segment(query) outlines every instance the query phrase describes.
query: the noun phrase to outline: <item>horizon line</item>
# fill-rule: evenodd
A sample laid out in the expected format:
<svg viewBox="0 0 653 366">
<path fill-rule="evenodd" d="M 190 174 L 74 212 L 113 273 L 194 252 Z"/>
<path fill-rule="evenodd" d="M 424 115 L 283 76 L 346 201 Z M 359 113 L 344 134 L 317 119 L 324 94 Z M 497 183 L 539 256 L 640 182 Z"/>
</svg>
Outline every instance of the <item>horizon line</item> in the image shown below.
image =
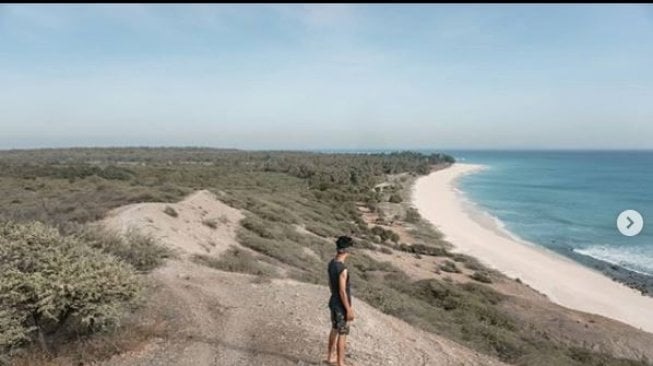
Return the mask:
<svg viewBox="0 0 653 366">
<path fill-rule="evenodd" d="M 427 151 L 440 152 L 452 151 L 483 152 L 646 152 L 653 151 L 653 147 L 649 148 L 611 148 L 607 147 L 589 148 L 547 147 L 526 148 L 520 147 L 448 147 L 363 147 L 359 148 L 341 147 L 307 148 L 248 148 L 226 147 L 219 147 L 200 145 L 130 145 L 108 146 L 81 146 L 48 147 L 8 148 L 0 148 L 0 152 L 30 151 L 49 150 L 72 150 L 95 149 L 200 149 L 234 151 L 248 152 L 246 151 L 267 152 L 331 152 L 335 153 L 342 152 L 400 152 L 404 151 L 419 152 Z"/>
</svg>

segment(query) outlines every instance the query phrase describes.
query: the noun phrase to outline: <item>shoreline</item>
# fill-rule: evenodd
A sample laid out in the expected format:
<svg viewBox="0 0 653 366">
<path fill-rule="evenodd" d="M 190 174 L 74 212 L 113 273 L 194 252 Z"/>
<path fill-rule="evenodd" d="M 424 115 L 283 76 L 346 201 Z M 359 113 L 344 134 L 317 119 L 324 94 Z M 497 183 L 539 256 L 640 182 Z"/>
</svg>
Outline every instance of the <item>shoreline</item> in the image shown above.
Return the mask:
<svg viewBox="0 0 653 366">
<path fill-rule="evenodd" d="M 564 256 L 546 248 L 520 239 L 500 227 L 490 215 L 476 208 L 474 203 L 468 200 L 456 185 L 457 180 L 464 175 L 474 173 L 485 168 L 480 165 L 455 163 L 447 168 L 432 172 L 427 176 L 418 178 L 413 188 L 412 201 L 422 217 L 435 226 L 453 246 L 454 251 L 475 257 L 486 266 L 496 270 L 511 278 L 517 278 L 534 289 L 546 295 L 552 302 L 568 308 L 600 315 L 620 321 L 642 330 L 653 333 L 653 298 L 643 295 L 638 291 L 616 281 L 593 269 L 584 266 Z"/>
</svg>

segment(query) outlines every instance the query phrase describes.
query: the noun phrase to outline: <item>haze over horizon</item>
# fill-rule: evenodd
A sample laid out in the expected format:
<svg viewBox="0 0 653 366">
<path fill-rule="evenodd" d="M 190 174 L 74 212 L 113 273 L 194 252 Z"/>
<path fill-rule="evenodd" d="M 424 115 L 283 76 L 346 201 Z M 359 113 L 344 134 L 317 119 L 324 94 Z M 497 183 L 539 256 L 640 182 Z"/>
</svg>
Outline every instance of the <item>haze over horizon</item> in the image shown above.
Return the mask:
<svg viewBox="0 0 653 366">
<path fill-rule="evenodd" d="M 653 149 L 653 5 L 364 5 L 0 5 L 0 149 L 81 146 L 203 146 L 248 149 L 364 149 L 377 148 L 514 149 Z"/>
</svg>

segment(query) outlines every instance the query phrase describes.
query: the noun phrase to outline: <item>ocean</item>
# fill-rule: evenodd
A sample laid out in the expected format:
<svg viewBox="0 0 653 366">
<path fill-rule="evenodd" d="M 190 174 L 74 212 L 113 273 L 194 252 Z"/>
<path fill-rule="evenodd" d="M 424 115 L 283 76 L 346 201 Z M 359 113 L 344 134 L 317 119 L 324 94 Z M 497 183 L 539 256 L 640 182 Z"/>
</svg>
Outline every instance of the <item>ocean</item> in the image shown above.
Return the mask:
<svg viewBox="0 0 653 366">
<path fill-rule="evenodd" d="M 653 277 L 653 151 L 443 151 L 452 155 L 460 162 L 486 165 L 488 169 L 462 177 L 458 186 L 478 208 L 494 216 L 498 224 L 515 236 L 550 249 L 586 264 L 588 259 L 623 268 L 641 275 Z M 644 226 L 639 235 L 631 237 L 622 235 L 617 229 L 616 222 L 619 213 L 628 209 L 637 210 L 644 218 Z"/>
</svg>

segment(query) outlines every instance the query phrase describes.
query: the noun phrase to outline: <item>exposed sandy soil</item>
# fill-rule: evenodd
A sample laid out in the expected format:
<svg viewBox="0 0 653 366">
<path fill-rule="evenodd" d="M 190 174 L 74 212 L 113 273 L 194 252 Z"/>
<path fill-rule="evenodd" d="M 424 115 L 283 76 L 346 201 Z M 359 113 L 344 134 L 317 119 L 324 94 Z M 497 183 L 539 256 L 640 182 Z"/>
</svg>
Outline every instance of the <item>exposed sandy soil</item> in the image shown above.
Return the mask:
<svg viewBox="0 0 653 366">
<path fill-rule="evenodd" d="M 329 288 L 284 279 L 262 282 L 258 277 L 215 270 L 192 262 L 187 258 L 189 253 L 199 253 L 217 256 L 231 246 L 238 246 L 235 237 L 235 228 L 242 213 L 223 204 L 207 191 L 199 191 L 177 204 L 148 203 L 131 205 L 113 211 L 103 222 L 107 227 L 123 231 L 133 228 L 149 233 L 180 252 L 180 258 L 169 262 L 149 275 L 158 288 L 147 306 L 154 311 L 166 313 L 169 321 L 170 336 L 155 338 L 132 352 L 115 356 L 101 365 L 109 366 L 146 365 L 319 365 L 324 358 L 330 323 L 327 305 Z M 352 323 L 348 351 L 348 365 L 502 365 L 502 363 L 439 336 L 419 330 L 403 321 L 384 314 L 354 297 L 356 320 Z M 223 216 L 227 218 L 214 229 L 202 224 L 203 218 Z M 174 208 L 180 215 L 175 218 L 163 213 L 166 206 Z M 204 245 L 211 240 L 216 245 Z"/>
<path fill-rule="evenodd" d="M 111 211 L 101 223 L 108 228 L 123 233 L 132 228 L 153 236 L 163 244 L 178 251 L 181 255 L 194 254 L 207 254 L 218 256 L 228 248 L 240 246 L 235 238 L 235 230 L 239 225 L 238 221 L 244 217 L 240 211 L 220 202 L 210 191 L 202 190 L 192 194 L 182 201 L 174 204 L 160 203 L 146 203 L 127 205 Z M 178 216 L 174 217 L 164 212 L 167 207 L 171 207 L 177 212 Z M 216 223 L 216 229 L 202 223 L 212 221 Z"/>
<path fill-rule="evenodd" d="M 178 329 L 170 339 L 156 340 L 139 352 L 114 357 L 103 365 L 135 365 L 319 365 L 324 355 L 326 338 L 330 327 L 328 310 L 324 304 L 329 292 L 326 287 L 285 280 L 274 280 L 270 283 L 257 283 L 254 276 L 223 272 L 185 262 L 175 261 L 151 274 L 162 286 L 160 292 L 163 296 L 157 306 L 168 307 L 177 314 L 171 327 Z M 498 365 L 502 364 L 438 336 L 418 330 L 402 321 L 384 314 L 354 298 L 357 318 L 352 324 L 348 356 L 351 365 Z"/>
</svg>

